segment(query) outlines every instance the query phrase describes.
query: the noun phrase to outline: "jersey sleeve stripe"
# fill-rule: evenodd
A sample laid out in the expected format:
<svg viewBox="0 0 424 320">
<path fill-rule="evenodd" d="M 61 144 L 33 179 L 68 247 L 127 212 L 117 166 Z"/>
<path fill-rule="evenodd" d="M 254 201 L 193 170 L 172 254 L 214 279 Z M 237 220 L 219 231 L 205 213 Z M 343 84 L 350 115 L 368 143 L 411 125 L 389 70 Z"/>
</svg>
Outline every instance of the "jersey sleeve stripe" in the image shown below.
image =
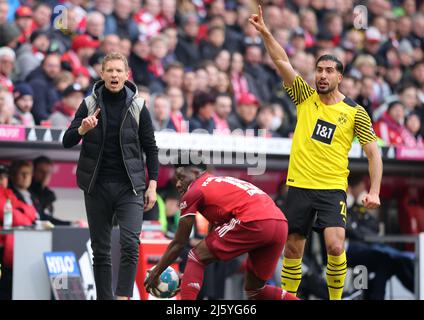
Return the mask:
<svg viewBox="0 0 424 320">
<path fill-rule="evenodd" d="M 180 218 L 182 218 L 188 216 L 195 216 L 198 214 L 196 213 L 187 213 L 185 214 L 180 216 Z"/>
<path fill-rule="evenodd" d="M 371 120 L 368 114 L 362 106 L 357 106 L 356 109 L 357 111 L 355 115 L 355 125 L 354 130 L 355 134 L 358 138 L 361 145 L 363 145 L 373 141 L 377 141 L 377 138 L 374 132 L 373 132 Z"/>
<path fill-rule="evenodd" d="M 283 86 L 287 92 L 287 93 L 292 100 L 295 104 L 295 105 L 299 105 L 300 104 L 307 99 L 313 94 L 315 90 L 311 87 L 309 85 L 301 76 L 297 75 L 291 87 L 286 86 L 283 82 Z"/>
</svg>

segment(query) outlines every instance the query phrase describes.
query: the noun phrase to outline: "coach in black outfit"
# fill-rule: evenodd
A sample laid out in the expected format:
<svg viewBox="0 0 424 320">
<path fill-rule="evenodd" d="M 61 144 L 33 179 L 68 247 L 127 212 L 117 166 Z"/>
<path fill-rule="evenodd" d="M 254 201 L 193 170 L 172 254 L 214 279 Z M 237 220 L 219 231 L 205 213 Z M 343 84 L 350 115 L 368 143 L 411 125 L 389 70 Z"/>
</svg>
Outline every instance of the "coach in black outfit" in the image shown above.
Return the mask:
<svg viewBox="0 0 424 320">
<path fill-rule="evenodd" d="M 139 237 L 142 225 L 143 211 L 152 208 L 156 200 L 156 190 L 158 170 L 158 149 L 155 141 L 151 118 L 143 100 L 137 97 L 137 87 L 128 81 L 129 71 L 127 60 L 122 54 L 112 53 L 103 58 L 101 80 L 94 85 L 92 95 L 84 99 L 63 138 L 64 148 L 74 147 L 83 139 L 77 171 L 77 183 L 84 193 L 87 214 L 94 259 L 93 266 L 98 299 L 113 299 L 112 281 L 111 240 L 112 218 L 116 215 L 120 230 L 121 257 L 117 287 L 115 293 L 117 299 L 127 299 L 132 296 L 139 253 Z M 149 178 L 149 184 L 146 190 L 143 151 L 146 156 L 146 161 Z"/>
</svg>

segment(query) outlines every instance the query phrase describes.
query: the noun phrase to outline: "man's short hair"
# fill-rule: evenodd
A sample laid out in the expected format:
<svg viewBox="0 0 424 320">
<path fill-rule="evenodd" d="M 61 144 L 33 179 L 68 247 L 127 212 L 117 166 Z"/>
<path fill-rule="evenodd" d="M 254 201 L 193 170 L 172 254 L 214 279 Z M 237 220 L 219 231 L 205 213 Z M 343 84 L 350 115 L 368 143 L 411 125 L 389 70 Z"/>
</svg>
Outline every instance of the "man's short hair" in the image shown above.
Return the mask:
<svg viewBox="0 0 424 320">
<path fill-rule="evenodd" d="M 32 162 L 31 162 L 27 160 L 16 160 L 12 162 L 10 166 L 10 176 L 12 177 L 16 175 L 21 168 L 25 167 L 29 167 L 32 169 L 33 167 Z"/>
<path fill-rule="evenodd" d="M 113 60 L 119 60 L 123 61 L 125 66 L 125 70 L 127 71 L 129 70 L 129 66 L 127 58 L 122 54 L 117 52 L 114 52 L 107 54 L 104 58 L 102 62 L 102 70 L 104 70 L 106 63 Z"/>
<path fill-rule="evenodd" d="M 322 61 L 332 61 L 336 63 L 336 70 L 341 74 L 343 74 L 344 70 L 343 64 L 342 63 L 336 56 L 329 54 L 324 54 L 317 59 L 315 67 L 317 67 L 318 63 Z"/>
<path fill-rule="evenodd" d="M 49 158 L 45 156 L 39 156 L 33 160 L 33 165 L 35 169 L 39 164 L 44 164 L 53 165 L 53 161 Z"/>
</svg>

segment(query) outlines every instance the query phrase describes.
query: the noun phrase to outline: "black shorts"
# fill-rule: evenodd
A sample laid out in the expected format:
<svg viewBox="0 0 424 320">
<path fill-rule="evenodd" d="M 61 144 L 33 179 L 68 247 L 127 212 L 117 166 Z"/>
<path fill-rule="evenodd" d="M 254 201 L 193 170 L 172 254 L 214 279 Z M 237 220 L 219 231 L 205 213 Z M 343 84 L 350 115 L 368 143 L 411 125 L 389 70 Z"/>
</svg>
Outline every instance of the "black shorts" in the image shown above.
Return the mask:
<svg viewBox="0 0 424 320">
<path fill-rule="evenodd" d="M 289 234 L 296 233 L 307 237 L 313 228 L 316 232 L 321 232 L 328 227 L 346 227 L 346 193 L 341 190 L 324 190 L 306 189 L 294 187 L 289 187 L 287 198 L 287 206 L 285 212 L 289 225 Z"/>
</svg>

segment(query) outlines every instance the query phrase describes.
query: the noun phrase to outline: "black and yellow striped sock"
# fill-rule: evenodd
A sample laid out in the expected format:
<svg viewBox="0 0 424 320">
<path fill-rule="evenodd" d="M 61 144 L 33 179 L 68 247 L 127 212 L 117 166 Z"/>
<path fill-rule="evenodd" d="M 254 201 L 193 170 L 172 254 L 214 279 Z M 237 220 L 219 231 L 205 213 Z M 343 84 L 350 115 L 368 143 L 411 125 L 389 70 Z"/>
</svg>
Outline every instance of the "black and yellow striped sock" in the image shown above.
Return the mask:
<svg viewBox="0 0 424 320">
<path fill-rule="evenodd" d="M 301 263 L 302 259 L 291 259 L 284 257 L 283 261 L 283 265 L 281 273 L 281 288 L 292 294 L 296 295 L 299 286 L 301 281 L 302 276 Z"/>
<path fill-rule="evenodd" d="M 329 293 L 330 300 L 341 300 L 343 291 L 347 267 L 346 252 L 345 254 L 345 250 L 341 255 L 337 256 L 327 255 L 327 267 L 326 276 Z"/>
</svg>

